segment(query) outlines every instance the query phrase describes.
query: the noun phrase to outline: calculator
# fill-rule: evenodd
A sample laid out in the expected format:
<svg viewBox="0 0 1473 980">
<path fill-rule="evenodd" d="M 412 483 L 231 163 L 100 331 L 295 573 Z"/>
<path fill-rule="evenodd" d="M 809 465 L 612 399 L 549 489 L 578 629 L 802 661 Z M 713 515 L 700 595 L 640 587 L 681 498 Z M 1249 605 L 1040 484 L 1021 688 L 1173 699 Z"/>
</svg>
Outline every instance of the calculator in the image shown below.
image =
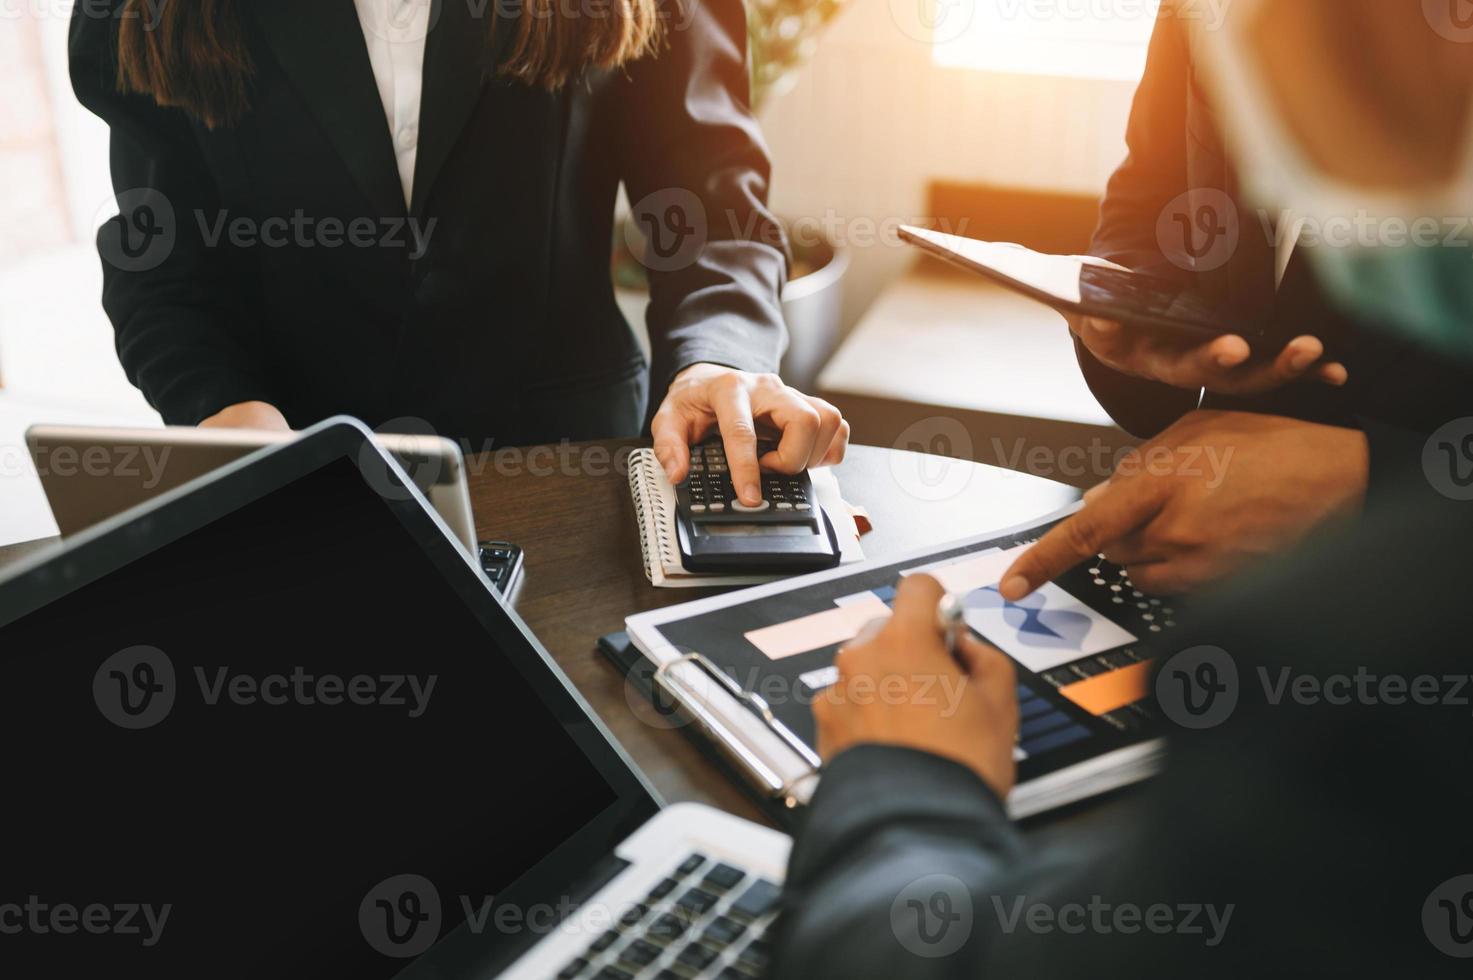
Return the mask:
<svg viewBox="0 0 1473 980">
<path fill-rule="evenodd" d="M 687 571 L 717 573 L 793 574 L 830 568 L 839 564 L 840 551 L 833 526 L 816 499 L 807 471 L 794 475 L 763 472 L 761 479 L 762 503 L 753 507 L 742 505 L 735 494 L 721 440 L 715 439 L 692 446 L 689 476 L 676 488 L 676 530 L 682 562 Z M 759 457 L 775 448 L 775 443 L 761 443 L 758 448 Z"/>
</svg>

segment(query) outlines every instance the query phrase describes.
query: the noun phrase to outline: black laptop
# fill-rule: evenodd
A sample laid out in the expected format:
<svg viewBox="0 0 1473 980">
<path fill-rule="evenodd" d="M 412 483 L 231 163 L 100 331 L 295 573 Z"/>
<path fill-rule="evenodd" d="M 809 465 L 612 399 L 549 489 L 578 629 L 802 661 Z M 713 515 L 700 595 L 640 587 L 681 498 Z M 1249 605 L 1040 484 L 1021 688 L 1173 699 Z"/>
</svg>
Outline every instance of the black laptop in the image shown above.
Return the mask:
<svg viewBox="0 0 1473 980">
<path fill-rule="evenodd" d="M 660 808 L 651 789 L 523 624 L 488 587 L 444 524 L 358 421 L 337 418 L 168 493 L 9 570 L 0 581 L 0 663 L 5 681 L 0 736 L 7 751 L 0 887 L 0 977 L 83 976 L 98 973 L 159 977 L 611 976 L 685 963 L 689 976 L 760 967 L 787 848 L 786 837 L 702 807 Z M 682 921 L 677 935 L 656 935 L 662 915 Z M 741 927 L 709 938 L 718 919 Z"/>
</svg>

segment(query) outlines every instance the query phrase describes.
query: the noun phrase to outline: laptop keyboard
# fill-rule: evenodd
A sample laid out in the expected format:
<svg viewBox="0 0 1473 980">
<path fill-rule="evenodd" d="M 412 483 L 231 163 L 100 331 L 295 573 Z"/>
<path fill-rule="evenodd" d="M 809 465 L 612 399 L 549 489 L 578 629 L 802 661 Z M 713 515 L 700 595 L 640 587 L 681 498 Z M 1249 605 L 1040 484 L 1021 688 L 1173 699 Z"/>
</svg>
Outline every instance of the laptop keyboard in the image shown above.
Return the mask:
<svg viewBox="0 0 1473 980">
<path fill-rule="evenodd" d="M 621 916 L 619 924 L 595 939 L 556 975 L 562 980 L 585 977 L 594 980 L 683 980 L 711 977 L 720 980 L 749 980 L 764 974 L 771 952 L 765 935 L 775 915 L 780 886 L 727 863 L 713 861 L 697 852 L 686 857 L 673 872 Z"/>
</svg>

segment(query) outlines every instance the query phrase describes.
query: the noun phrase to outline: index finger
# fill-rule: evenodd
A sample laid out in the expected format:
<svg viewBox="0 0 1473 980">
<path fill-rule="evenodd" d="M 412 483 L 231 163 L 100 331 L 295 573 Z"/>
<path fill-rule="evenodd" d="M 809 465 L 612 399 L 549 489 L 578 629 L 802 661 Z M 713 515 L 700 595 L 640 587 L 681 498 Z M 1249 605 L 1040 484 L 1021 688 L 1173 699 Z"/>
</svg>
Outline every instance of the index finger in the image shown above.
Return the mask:
<svg viewBox="0 0 1473 980">
<path fill-rule="evenodd" d="M 917 630 L 923 626 L 928 627 L 933 633 L 938 631 L 937 608 L 946 591 L 937 579 L 928 574 L 918 573 L 904 576 L 897 585 L 893 606 L 892 622 L 907 630 Z"/>
<path fill-rule="evenodd" d="M 1018 601 L 1080 562 L 1097 555 L 1107 544 L 1146 524 L 1162 507 L 1162 481 L 1146 476 L 1113 480 L 1080 510 L 1058 524 L 1018 558 L 1002 576 L 999 592 L 1007 601 Z"/>
<path fill-rule="evenodd" d="M 1091 316 L 1079 315 L 1067 319 L 1072 333 L 1080 340 L 1091 353 L 1100 358 L 1112 358 L 1117 357 L 1128 351 L 1133 339 L 1119 322 Z"/>
<path fill-rule="evenodd" d="M 923 660 L 930 668 L 950 673 L 959 672 L 960 667 L 950 656 L 943 641 L 938 615 L 938 605 L 946 592 L 940 583 L 930 575 L 919 573 L 903 577 L 897 585 L 892 616 L 884 628 L 888 631 L 894 631 L 904 639 L 903 648 L 912 666 L 916 660 Z"/>
<path fill-rule="evenodd" d="M 722 386 L 711 401 L 721 435 L 732 484 L 740 502 L 747 507 L 759 506 L 761 502 L 760 471 L 757 454 L 757 438 L 750 399 L 746 388 L 740 384 L 735 383 Z"/>
</svg>

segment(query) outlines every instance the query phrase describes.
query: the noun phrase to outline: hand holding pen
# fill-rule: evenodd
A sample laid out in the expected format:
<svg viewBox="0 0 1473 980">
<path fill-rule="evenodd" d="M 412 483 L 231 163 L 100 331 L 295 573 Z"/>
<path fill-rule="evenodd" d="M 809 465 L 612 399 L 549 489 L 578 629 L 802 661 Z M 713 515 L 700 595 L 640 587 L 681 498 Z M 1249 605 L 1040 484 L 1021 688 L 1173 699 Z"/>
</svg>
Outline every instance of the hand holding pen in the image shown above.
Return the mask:
<svg viewBox="0 0 1473 980">
<path fill-rule="evenodd" d="M 965 628 L 959 600 L 943 605 L 944 591 L 934 577 L 916 573 L 899 582 L 890 619 L 866 630 L 835 657 L 840 678 L 813 701 L 819 752 L 826 764 L 846 749 L 863 744 L 881 744 L 918 750 L 947 758 L 971 769 L 1000 796 L 1008 794 L 1015 776 L 1013 753 L 1018 724 L 1016 674 L 1010 659 Z"/>
<path fill-rule="evenodd" d="M 954 593 L 948 592 L 942 596 L 937 606 L 937 619 L 947 650 L 956 662 L 965 669 L 966 665 L 959 647 L 962 631 L 968 629 L 965 622 L 965 605 L 962 597 Z"/>
</svg>

